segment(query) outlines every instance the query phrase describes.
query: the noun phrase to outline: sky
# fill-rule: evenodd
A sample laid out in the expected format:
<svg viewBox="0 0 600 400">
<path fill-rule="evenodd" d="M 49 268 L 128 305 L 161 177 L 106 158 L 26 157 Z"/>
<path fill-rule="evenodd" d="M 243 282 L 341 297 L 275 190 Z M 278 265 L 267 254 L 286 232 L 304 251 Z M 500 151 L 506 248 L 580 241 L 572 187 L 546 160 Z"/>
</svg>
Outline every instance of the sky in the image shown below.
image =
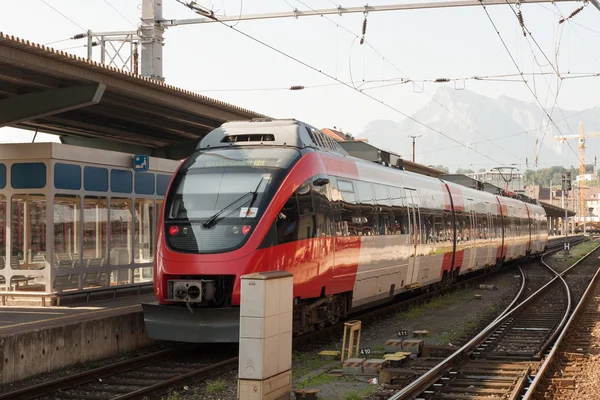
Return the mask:
<svg viewBox="0 0 600 400">
<path fill-rule="evenodd" d="M 494 99 L 503 95 L 538 104 L 551 108 L 555 101 L 560 108 L 577 111 L 600 105 L 600 77 L 563 80 L 556 100 L 558 79 L 552 75 L 526 76 L 530 90 L 517 76 L 508 81 L 466 79 L 445 83 L 421 82 L 441 78 L 453 79 L 507 74 L 560 71 L 561 75 L 600 72 L 600 12 L 591 3 L 570 20 L 562 24 L 557 23 L 561 14 L 566 16 L 584 3 L 578 2 L 563 2 L 554 4 L 525 4 L 520 7 L 525 25 L 532 35 L 525 37 L 513 10 L 507 5 L 486 7 L 494 26 L 482 6 L 368 13 L 365 44 L 359 45 L 364 15 L 354 14 L 252 21 L 240 21 L 235 27 L 330 76 L 326 76 L 267 48 L 219 23 L 171 27 L 166 31 L 163 58 L 164 75 L 167 83 L 274 117 L 300 119 L 320 128 L 335 126 L 358 136 L 371 120 L 400 121 L 429 102 L 437 87 L 441 85 L 459 89 L 463 87 Z M 0 0 L 0 31 L 41 44 L 56 42 L 49 46 L 84 57 L 87 53 L 83 40 L 64 40 L 87 29 L 97 32 L 135 30 L 141 15 L 141 0 Z M 268 12 L 332 8 L 339 4 L 345 7 L 365 5 L 357 0 L 199 0 L 198 4 L 214 10 L 217 15 L 233 16 Z M 164 19 L 197 18 L 196 14 L 175 0 L 162 0 Z M 33 133 L 3 127 L 0 131 L 0 142 L 32 141 Z M 392 0 L 371 0 L 368 5 L 393 4 Z M 36 141 L 58 140 L 54 137 L 38 133 Z M 391 80 L 403 77 L 417 82 L 401 84 Z M 293 85 L 303 85 L 306 89 L 299 91 L 286 90 Z M 361 92 L 352 88 L 361 84 L 368 89 Z M 99 48 L 94 48 L 94 58 L 99 61 Z M 348 83 L 348 87 L 331 78 Z M 585 128 L 600 130 L 600 126 Z"/>
</svg>

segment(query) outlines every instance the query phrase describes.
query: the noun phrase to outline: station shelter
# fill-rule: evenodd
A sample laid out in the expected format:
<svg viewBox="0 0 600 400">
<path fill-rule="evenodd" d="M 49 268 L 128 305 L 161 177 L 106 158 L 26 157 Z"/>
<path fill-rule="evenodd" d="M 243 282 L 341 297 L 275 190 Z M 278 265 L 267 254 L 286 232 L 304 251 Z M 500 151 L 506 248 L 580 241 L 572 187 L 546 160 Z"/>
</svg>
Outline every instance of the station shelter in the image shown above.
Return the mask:
<svg viewBox="0 0 600 400">
<path fill-rule="evenodd" d="M 134 169 L 134 155 L 125 153 L 54 143 L 0 144 L 0 286 L 0 291 L 33 291 L 49 293 L 74 292 L 94 288 L 108 288 L 112 286 L 149 284 L 153 278 L 153 257 L 155 248 L 157 220 L 170 179 L 180 161 L 151 157 L 142 157 L 148 164 Z"/>
</svg>

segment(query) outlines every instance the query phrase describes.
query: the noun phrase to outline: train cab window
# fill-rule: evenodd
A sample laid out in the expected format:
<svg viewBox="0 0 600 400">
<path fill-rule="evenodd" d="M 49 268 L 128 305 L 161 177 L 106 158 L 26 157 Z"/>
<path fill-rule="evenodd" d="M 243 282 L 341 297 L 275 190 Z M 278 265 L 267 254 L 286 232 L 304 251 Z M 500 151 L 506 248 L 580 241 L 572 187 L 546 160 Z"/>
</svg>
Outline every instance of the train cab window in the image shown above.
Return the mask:
<svg viewBox="0 0 600 400">
<path fill-rule="evenodd" d="M 341 198 L 339 230 L 342 232 L 342 236 L 357 236 L 359 229 L 361 217 L 354 190 L 353 181 L 338 179 L 337 182 L 339 191 Z"/>
<path fill-rule="evenodd" d="M 311 179 L 310 179 L 300 185 L 296 192 L 296 196 L 298 201 L 299 215 L 299 223 L 298 238 L 299 240 L 312 238 L 315 237 L 316 230 L 315 217 L 311 189 Z"/>
<path fill-rule="evenodd" d="M 333 235 L 333 212 L 331 202 L 331 192 L 330 190 L 331 184 L 325 184 L 320 186 L 312 186 L 316 224 L 316 236 L 319 237 Z M 320 176 L 313 177 L 313 181 L 319 178 L 326 178 L 326 176 Z"/>
<path fill-rule="evenodd" d="M 274 224 L 277 234 L 277 243 L 281 244 L 314 237 L 316 232 L 315 216 L 311 188 L 311 178 L 299 186 L 293 195 L 289 198 L 280 211 L 277 216 Z"/>
<path fill-rule="evenodd" d="M 297 240 L 298 236 L 297 232 L 298 230 L 298 209 L 296 195 L 292 194 L 291 196 L 282 208 L 276 218 L 275 225 L 277 233 L 278 243 L 281 244 L 292 242 Z"/>
</svg>

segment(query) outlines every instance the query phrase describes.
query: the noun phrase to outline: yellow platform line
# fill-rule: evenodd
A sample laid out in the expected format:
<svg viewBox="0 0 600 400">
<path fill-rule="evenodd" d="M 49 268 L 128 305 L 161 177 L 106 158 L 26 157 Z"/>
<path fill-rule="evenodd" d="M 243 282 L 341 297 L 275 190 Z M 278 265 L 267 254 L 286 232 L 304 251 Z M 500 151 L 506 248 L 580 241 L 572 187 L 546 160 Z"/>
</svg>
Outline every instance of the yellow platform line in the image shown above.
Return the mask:
<svg viewBox="0 0 600 400">
<path fill-rule="evenodd" d="M 22 326 L 41 323 L 50 322 L 63 319 L 83 316 L 88 315 L 108 312 L 113 311 L 121 310 L 136 307 L 141 307 L 138 303 L 137 305 L 133 305 L 114 308 L 110 308 L 106 309 L 74 314 L 40 320 L 26 322 L 0 327 L 0 330 Z"/>
</svg>

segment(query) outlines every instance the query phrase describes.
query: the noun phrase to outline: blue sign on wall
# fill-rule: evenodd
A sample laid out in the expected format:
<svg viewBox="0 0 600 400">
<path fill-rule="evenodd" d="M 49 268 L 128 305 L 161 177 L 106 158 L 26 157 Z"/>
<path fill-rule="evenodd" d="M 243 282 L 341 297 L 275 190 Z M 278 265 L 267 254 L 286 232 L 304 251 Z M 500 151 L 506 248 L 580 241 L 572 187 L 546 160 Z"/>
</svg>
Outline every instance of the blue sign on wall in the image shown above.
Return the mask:
<svg viewBox="0 0 600 400">
<path fill-rule="evenodd" d="M 136 171 L 147 171 L 149 168 L 149 156 L 147 155 L 135 155 L 133 158 L 133 169 Z"/>
</svg>

